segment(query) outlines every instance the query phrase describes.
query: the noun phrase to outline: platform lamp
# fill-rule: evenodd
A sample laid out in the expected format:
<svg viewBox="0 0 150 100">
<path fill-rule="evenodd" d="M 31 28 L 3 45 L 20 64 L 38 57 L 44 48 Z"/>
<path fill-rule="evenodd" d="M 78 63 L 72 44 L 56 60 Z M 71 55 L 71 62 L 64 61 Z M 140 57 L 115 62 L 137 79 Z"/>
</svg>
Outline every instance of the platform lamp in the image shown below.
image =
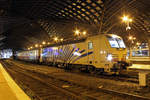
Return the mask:
<svg viewBox="0 0 150 100">
<path fill-rule="evenodd" d="M 131 28 L 129 25 L 133 20 L 127 16 L 123 16 L 122 19 L 122 21 L 126 23 L 127 25 L 126 30 L 130 30 Z"/>
<path fill-rule="evenodd" d="M 78 36 L 80 35 L 80 32 L 77 28 L 74 32 L 75 35 Z"/>
</svg>

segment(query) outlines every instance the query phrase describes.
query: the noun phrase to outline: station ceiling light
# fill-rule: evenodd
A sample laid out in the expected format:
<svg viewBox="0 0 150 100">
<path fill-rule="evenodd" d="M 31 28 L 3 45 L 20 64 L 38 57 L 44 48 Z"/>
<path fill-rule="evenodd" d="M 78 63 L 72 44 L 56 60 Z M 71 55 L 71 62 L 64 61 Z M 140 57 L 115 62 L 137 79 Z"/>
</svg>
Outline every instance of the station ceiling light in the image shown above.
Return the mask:
<svg viewBox="0 0 150 100">
<path fill-rule="evenodd" d="M 86 35 L 86 31 L 83 31 L 83 35 Z"/>
<path fill-rule="evenodd" d="M 80 31 L 79 30 L 75 30 L 75 35 L 79 35 L 80 33 Z"/>
<path fill-rule="evenodd" d="M 38 47 L 38 44 L 35 44 L 35 47 Z"/>
<path fill-rule="evenodd" d="M 129 40 L 132 40 L 134 38 L 131 36 L 129 36 Z"/>
<path fill-rule="evenodd" d="M 55 36 L 54 41 L 58 41 L 58 38 L 56 37 Z"/>
<path fill-rule="evenodd" d="M 41 43 L 44 45 L 47 43 L 44 41 Z"/>
<path fill-rule="evenodd" d="M 132 22 L 133 20 L 127 16 L 123 16 L 122 19 L 123 22 Z"/>
<path fill-rule="evenodd" d="M 60 41 L 63 41 L 63 38 L 61 38 Z"/>
<path fill-rule="evenodd" d="M 133 40 L 136 40 L 136 37 L 133 37 Z"/>
<path fill-rule="evenodd" d="M 128 16 L 123 16 L 122 19 L 125 23 L 126 22 L 128 21 Z"/>
</svg>

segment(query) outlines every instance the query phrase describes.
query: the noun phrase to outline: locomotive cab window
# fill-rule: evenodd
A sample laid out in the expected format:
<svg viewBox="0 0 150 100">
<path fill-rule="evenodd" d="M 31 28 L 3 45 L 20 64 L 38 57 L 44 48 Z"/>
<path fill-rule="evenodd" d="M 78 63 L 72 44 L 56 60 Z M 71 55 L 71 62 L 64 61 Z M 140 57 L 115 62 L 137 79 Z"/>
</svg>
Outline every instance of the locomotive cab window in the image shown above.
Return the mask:
<svg viewBox="0 0 150 100">
<path fill-rule="evenodd" d="M 116 38 L 116 40 L 118 43 L 120 48 L 126 48 L 126 47 L 122 39 L 118 38 Z"/>
<path fill-rule="evenodd" d="M 92 42 L 88 42 L 88 49 L 93 49 L 93 43 Z"/>
<path fill-rule="evenodd" d="M 107 36 L 109 42 L 111 47 L 114 48 L 126 48 L 124 43 L 122 39 L 116 36 L 117 37 L 111 36 Z"/>
<path fill-rule="evenodd" d="M 109 37 L 108 36 L 108 40 L 109 42 L 111 47 L 114 48 L 119 48 L 119 46 L 115 38 Z"/>
</svg>

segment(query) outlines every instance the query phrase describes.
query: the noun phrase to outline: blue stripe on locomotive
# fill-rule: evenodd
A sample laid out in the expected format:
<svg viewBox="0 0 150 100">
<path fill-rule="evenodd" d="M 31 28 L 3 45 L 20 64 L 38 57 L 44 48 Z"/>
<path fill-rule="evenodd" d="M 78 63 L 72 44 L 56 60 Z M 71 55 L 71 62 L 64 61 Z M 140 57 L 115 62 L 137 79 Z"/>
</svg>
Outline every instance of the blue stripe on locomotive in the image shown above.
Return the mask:
<svg viewBox="0 0 150 100">
<path fill-rule="evenodd" d="M 71 48 L 70 46 L 65 46 L 63 47 L 58 50 L 53 50 L 52 47 L 44 48 L 42 55 L 46 57 L 46 56 L 49 57 L 47 55 L 51 53 L 49 52 L 52 52 L 51 57 L 53 55 L 57 55 L 60 57 L 55 57 L 55 59 L 58 59 L 64 62 L 65 63 L 66 62 L 70 63 L 71 61 L 73 63 L 82 58 L 92 54 L 93 52 L 93 51 L 86 53 L 83 52 L 85 52 L 87 50 L 84 49 L 80 50 L 80 48 L 76 48 L 76 47 Z M 78 56 L 73 54 L 76 52 L 77 52 L 81 54 L 82 55 Z M 83 53 L 85 53 L 83 55 L 82 53 Z"/>
<path fill-rule="evenodd" d="M 88 56 L 86 55 L 90 55 L 94 52 L 92 51 L 87 53 L 86 53 L 80 56 L 73 61 L 73 63 L 80 59 L 81 58 Z"/>
</svg>

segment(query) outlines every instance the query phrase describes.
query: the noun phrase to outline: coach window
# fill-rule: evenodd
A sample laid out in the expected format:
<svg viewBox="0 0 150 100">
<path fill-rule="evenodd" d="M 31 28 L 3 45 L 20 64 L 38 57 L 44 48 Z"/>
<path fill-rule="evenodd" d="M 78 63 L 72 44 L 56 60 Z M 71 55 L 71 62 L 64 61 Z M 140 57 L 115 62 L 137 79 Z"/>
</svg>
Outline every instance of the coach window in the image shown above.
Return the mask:
<svg viewBox="0 0 150 100">
<path fill-rule="evenodd" d="M 92 42 L 88 42 L 88 49 L 93 49 L 93 43 Z"/>
</svg>

